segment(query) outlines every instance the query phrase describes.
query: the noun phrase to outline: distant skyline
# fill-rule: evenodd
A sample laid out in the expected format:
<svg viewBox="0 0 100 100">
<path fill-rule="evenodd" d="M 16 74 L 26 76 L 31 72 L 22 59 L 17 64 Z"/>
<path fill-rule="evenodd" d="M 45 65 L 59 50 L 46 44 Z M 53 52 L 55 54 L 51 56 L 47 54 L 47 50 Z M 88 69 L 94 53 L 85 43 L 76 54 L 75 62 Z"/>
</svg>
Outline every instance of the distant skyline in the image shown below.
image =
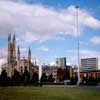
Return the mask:
<svg viewBox="0 0 100 100">
<path fill-rule="evenodd" d="M 77 4 L 80 8 L 79 9 L 79 17 L 80 35 L 79 34 L 80 41 L 80 58 L 93 57 L 98 57 L 99 61 L 99 66 L 100 64 L 100 1 L 98 0 L 0 0 L 0 65 L 5 62 L 7 55 L 7 41 L 8 35 L 9 33 L 17 35 L 16 36 L 17 47 L 19 45 L 21 49 L 21 57 L 27 57 L 28 48 L 30 47 L 32 52 L 32 59 L 37 58 L 37 59 L 40 63 L 51 64 L 56 57 L 66 57 L 67 59 L 67 63 L 71 64 L 72 65 L 77 64 L 77 35 L 75 32 L 75 7 Z"/>
</svg>

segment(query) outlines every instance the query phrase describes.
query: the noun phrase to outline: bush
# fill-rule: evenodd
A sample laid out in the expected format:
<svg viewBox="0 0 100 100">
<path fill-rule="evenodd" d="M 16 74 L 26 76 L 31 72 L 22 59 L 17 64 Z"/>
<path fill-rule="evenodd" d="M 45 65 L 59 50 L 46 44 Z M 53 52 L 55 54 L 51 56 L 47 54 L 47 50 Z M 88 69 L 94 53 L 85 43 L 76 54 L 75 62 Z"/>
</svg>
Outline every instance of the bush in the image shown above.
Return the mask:
<svg viewBox="0 0 100 100">
<path fill-rule="evenodd" d="M 70 80 L 70 84 L 73 85 L 77 84 L 78 78 L 76 77 L 71 77 Z"/>
</svg>

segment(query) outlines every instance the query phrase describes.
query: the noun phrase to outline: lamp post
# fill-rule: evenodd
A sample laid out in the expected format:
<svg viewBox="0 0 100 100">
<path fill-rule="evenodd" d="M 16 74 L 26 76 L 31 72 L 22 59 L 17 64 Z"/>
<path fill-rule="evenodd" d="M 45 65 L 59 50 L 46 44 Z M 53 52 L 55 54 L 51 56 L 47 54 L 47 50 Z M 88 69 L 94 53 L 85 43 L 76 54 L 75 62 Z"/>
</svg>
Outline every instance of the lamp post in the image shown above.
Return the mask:
<svg viewBox="0 0 100 100">
<path fill-rule="evenodd" d="M 79 6 L 75 6 L 76 12 L 75 16 L 76 14 L 76 28 L 77 40 L 77 55 L 78 67 L 78 79 L 77 84 L 79 87 L 80 81 L 80 51 L 79 53 L 80 47 L 79 34 L 79 29 L 78 16 L 79 18 L 78 14 Z"/>
</svg>

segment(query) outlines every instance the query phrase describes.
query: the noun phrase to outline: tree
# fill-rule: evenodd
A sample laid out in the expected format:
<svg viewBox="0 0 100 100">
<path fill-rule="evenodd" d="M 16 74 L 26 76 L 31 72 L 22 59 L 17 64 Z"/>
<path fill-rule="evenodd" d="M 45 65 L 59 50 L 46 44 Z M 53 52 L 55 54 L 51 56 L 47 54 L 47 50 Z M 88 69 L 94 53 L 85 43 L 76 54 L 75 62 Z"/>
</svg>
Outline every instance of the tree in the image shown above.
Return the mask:
<svg viewBox="0 0 100 100">
<path fill-rule="evenodd" d="M 52 74 L 48 76 L 48 82 L 54 82 L 54 79 Z"/>
<path fill-rule="evenodd" d="M 78 79 L 77 77 L 71 77 L 70 79 L 71 85 L 75 85 L 77 83 Z"/>
<path fill-rule="evenodd" d="M 3 86 L 7 86 L 8 85 L 8 81 L 11 79 L 7 76 L 7 74 L 6 70 L 2 70 L 0 77 L 0 85 Z"/>
<path fill-rule="evenodd" d="M 41 78 L 40 82 L 43 83 L 47 82 L 47 77 L 45 73 L 44 72 Z"/>
<path fill-rule="evenodd" d="M 6 70 L 2 70 L 0 77 L 0 81 L 7 81 L 7 79 L 8 79 Z"/>
<path fill-rule="evenodd" d="M 38 74 L 36 73 L 34 73 L 32 77 L 32 78 L 31 82 L 35 84 L 35 86 L 38 82 Z"/>
<path fill-rule="evenodd" d="M 30 73 L 28 71 L 26 66 L 24 72 L 23 77 L 25 84 L 29 82 L 30 78 Z"/>
<path fill-rule="evenodd" d="M 15 69 L 14 71 L 14 75 L 12 77 L 12 81 L 13 81 L 17 82 L 22 80 L 22 78 L 18 71 Z"/>
</svg>

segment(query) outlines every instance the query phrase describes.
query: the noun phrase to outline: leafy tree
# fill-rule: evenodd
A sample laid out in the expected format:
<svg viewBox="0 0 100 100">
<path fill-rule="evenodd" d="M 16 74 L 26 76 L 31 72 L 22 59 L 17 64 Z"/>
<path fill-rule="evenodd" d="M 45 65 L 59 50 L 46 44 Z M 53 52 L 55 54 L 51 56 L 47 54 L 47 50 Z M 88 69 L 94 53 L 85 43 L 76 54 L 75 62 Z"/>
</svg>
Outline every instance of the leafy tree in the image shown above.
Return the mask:
<svg viewBox="0 0 100 100">
<path fill-rule="evenodd" d="M 0 81 L 7 81 L 7 79 L 8 79 L 6 70 L 2 70 L 0 77 Z"/>
<path fill-rule="evenodd" d="M 100 77 L 97 78 L 98 83 L 100 83 Z"/>
<path fill-rule="evenodd" d="M 32 77 L 32 78 L 31 82 L 35 84 L 39 83 L 38 82 L 38 74 L 36 73 L 34 73 Z"/>
<path fill-rule="evenodd" d="M 27 69 L 27 67 L 25 67 L 24 74 L 23 73 L 23 78 L 25 83 L 28 83 L 30 79 L 30 74 Z"/>
<path fill-rule="evenodd" d="M 41 78 L 40 82 L 44 83 L 47 82 L 47 77 L 45 73 L 44 72 Z"/>
<path fill-rule="evenodd" d="M 48 82 L 54 82 L 54 79 L 52 74 L 48 76 Z"/>
<path fill-rule="evenodd" d="M 0 85 L 3 86 L 7 86 L 10 79 L 7 75 L 7 74 L 6 70 L 2 70 L 0 77 Z"/>
<path fill-rule="evenodd" d="M 71 84 L 73 85 L 77 83 L 78 79 L 77 77 L 71 77 L 70 80 Z"/>
<path fill-rule="evenodd" d="M 87 80 L 87 85 L 97 85 L 97 78 L 91 77 L 90 76 Z"/>
<path fill-rule="evenodd" d="M 22 78 L 18 71 L 15 69 L 14 71 L 14 75 L 12 77 L 12 81 L 18 82 L 16 81 L 21 81 Z"/>
</svg>

